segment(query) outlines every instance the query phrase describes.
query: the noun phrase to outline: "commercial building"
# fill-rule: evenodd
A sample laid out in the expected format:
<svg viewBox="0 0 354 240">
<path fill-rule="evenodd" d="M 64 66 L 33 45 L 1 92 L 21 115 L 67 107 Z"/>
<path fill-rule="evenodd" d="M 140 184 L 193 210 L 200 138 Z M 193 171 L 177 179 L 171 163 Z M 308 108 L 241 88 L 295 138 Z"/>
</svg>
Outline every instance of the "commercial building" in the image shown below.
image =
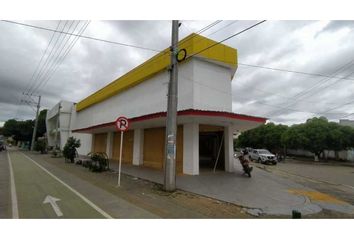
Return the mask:
<svg viewBox="0 0 354 240">
<path fill-rule="evenodd" d="M 176 168 L 178 173 L 198 175 L 202 168 L 212 169 L 217 161 L 217 168 L 231 172 L 233 171 L 233 134 L 253 128 L 265 123 L 265 118 L 237 114 L 232 112 L 232 89 L 231 82 L 237 69 L 237 50 L 228 46 L 220 44 L 214 46 L 215 42 L 211 40 L 193 33 L 179 42 L 179 49 L 185 49 L 187 58 L 179 63 L 178 83 L 177 146 Z M 91 136 L 89 149 L 94 152 L 105 152 L 114 161 L 118 161 L 120 141 L 120 135 L 116 131 L 114 124 L 118 116 L 126 116 L 130 122 L 130 130 L 124 133 L 123 163 L 163 170 L 165 145 L 165 131 L 167 100 L 167 93 L 169 78 L 170 51 L 166 49 L 121 77 L 74 105 L 75 111 L 72 110 L 70 130 L 78 136 Z"/>
</svg>

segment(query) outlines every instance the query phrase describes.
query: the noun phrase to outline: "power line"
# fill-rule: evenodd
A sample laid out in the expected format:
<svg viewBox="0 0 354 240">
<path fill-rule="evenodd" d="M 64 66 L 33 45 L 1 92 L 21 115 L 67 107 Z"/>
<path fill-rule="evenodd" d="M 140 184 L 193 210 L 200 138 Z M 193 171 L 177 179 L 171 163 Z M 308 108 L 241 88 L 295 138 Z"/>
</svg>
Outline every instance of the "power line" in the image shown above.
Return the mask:
<svg viewBox="0 0 354 240">
<path fill-rule="evenodd" d="M 42 61 L 46 54 L 53 40 L 56 33 L 54 31 L 49 42 L 46 48 L 41 57 L 39 62 L 38 62 L 37 66 L 30 79 L 28 82 L 27 86 L 24 91 L 25 92 L 27 92 L 28 86 L 29 88 L 32 81 L 33 80 L 35 75 L 39 69 L 40 65 L 41 65 Z M 57 25 L 56 29 L 57 31 L 61 23 L 61 20 L 60 20 Z"/>
<path fill-rule="evenodd" d="M 47 70 L 42 76 L 42 80 L 40 80 L 34 88 L 33 87 L 32 94 L 44 81 L 45 83 L 46 79 L 54 69 L 58 63 L 63 51 L 67 46 L 68 42 L 71 38 L 70 34 L 67 39 L 65 35 L 61 43 L 56 50 L 55 54 L 53 55 L 53 59 L 49 66 L 48 66 Z M 79 20 L 73 30 L 70 30 L 70 29 L 74 22 L 71 24 L 68 30 L 74 33 L 80 23 L 80 21 Z"/>
<path fill-rule="evenodd" d="M 346 105 L 349 105 L 354 103 L 354 101 L 350 101 L 348 102 L 347 102 L 343 104 L 337 105 L 337 106 L 327 110 L 321 113 L 326 113 L 333 110 L 340 108 Z"/>
<path fill-rule="evenodd" d="M 234 20 L 234 21 L 228 24 L 213 32 L 207 35 L 208 36 L 210 36 L 228 27 L 238 22 L 238 20 Z"/>
<path fill-rule="evenodd" d="M 321 79 L 313 85 L 310 89 L 304 90 L 297 94 L 293 96 L 294 100 L 292 103 L 286 105 L 287 107 L 296 104 L 299 100 L 302 97 L 309 93 L 313 90 L 318 86 L 320 86 L 332 79 L 332 75 L 333 76 L 338 73 L 345 69 L 349 66 L 354 62 L 354 59 L 350 61 L 343 65 L 339 68 L 332 74 L 331 73 L 330 77 L 326 77 L 322 79 Z M 275 113 L 280 113 L 282 112 L 278 110 L 270 113 L 270 115 L 277 114 Z"/>
<path fill-rule="evenodd" d="M 226 41 L 243 33 L 263 23 L 267 21 L 265 20 L 263 20 L 246 28 L 226 38 L 211 45 L 193 54 L 188 56 L 186 59 L 190 58 L 207 50 Z"/>
<path fill-rule="evenodd" d="M 349 78 L 337 76 L 332 76 L 323 74 L 315 73 L 311 73 L 299 71 L 290 70 L 286 69 L 275 68 L 263 66 L 248 64 L 242 63 L 238 63 L 238 65 L 250 67 L 265 69 L 270 70 L 285 72 L 298 74 L 314 76 L 319 77 L 323 77 L 336 79 L 345 80 L 349 80 L 353 81 L 354 79 L 354 78 Z"/>
<path fill-rule="evenodd" d="M 92 37 L 81 35 L 83 36 L 80 36 L 82 38 L 109 43 L 122 46 L 140 49 L 147 50 L 155 52 L 160 52 L 160 50 L 158 50 L 150 48 L 140 46 L 124 43 L 108 40 Z M 38 29 L 55 32 L 73 36 L 79 36 L 78 34 L 73 34 L 63 31 L 58 31 L 53 29 L 37 26 L 29 24 L 22 23 L 13 21 L 5 20 L 1 20 L 1 21 L 14 24 L 25 26 Z"/>
<path fill-rule="evenodd" d="M 222 20 L 219 20 L 215 21 L 212 23 L 203 28 L 196 32 L 198 34 L 202 34 L 200 33 L 204 32 L 218 24 L 222 22 Z"/>
<path fill-rule="evenodd" d="M 51 61 L 53 55 L 52 55 L 54 50 L 57 46 L 58 42 L 60 47 L 61 43 L 64 40 L 60 40 L 63 35 L 60 33 L 59 33 L 53 46 L 51 49 L 51 50 L 45 61 L 37 75 L 36 80 L 35 78 L 34 83 L 27 92 L 27 93 L 31 92 L 33 87 L 35 86 L 37 81 L 41 81 L 40 80 L 45 72 L 47 67 L 48 67 L 48 63 L 49 65 Z M 64 25 L 61 30 L 62 31 L 64 30 L 69 21 L 65 21 Z M 54 53 L 54 54 L 56 53 L 58 48 L 57 48 Z"/>
<path fill-rule="evenodd" d="M 58 63 L 55 68 L 52 72 L 50 76 L 45 80 L 47 81 L 42 82 L 42 86 L 39 85 L 36 91 L 38 92 L 41 87 L 45 86 L 48 81 L 52 78 L 57 70 L 61 65 L 67 56 L 75 45 L 78 40 L 79 40 L 80 36 L 86 29 L 90 23 L 90 21 L 87 21 L 87 23 L 83 25 L 81 29 L 78 31 L 79 35 L 79 36 L 73 38 L 72 42 L 69 45 L 69 46 L 59 60 Z"/>
</svg>

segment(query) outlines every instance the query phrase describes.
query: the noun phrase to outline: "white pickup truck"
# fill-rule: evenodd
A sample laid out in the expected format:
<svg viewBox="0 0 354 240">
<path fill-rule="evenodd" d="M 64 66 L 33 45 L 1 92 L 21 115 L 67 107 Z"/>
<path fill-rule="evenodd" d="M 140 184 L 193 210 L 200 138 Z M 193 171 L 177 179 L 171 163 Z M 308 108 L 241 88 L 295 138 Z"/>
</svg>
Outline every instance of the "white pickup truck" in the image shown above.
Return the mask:
<svg viewBox="0 0 354 240">
<path fill-rule="evenodd" d="M 261 163 L 267 164 L 271 164 L 275 165 L 277 164 L 277 160 L 275 155 L 269 152 L 268 150 L 264 149 L 254 149 L 249 152 L 249 157 L 250 155 L 251 160 L 254 160 Z"/>
</svg>

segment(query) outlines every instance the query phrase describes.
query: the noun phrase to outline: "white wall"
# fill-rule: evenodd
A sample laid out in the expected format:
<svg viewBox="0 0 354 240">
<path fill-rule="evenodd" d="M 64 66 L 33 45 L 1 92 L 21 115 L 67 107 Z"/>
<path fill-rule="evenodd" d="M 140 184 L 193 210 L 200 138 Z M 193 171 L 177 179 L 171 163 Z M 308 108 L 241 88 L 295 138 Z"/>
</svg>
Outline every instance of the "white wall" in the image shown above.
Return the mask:
<svg viewBox="0 0 354 240">
<path fill-rule="evenodd" d="M 221 111 L 232 112 L 232 96 L 231 77 L 231 73 L 230 69 L 224 67 L 213 63 L 197 60 L 199 61 L 195 61 L 194 72 L 194 102 L 193 104 L 195 109 L 208 110 Z"/>
<path fill-rule="evenodd" d="M 349 161 L 354 161 L 354 151 L 353 149 L 351 150 L 338 151 L 338 157 L 341 159 Z M 289 149 L 287 150 L 288 154 L 289 154 L 297 156 L 314 157 L 314 154 L 308 151 L 299 149 L 300 150 Z M 324 152 L 326 156 L 330 159 L 335 159 L 335 152 L 331 150 L 325 150 Z"/>
<path fill-rule="evenodd" d="M 72 136 L 77 139 L 81 139 L 80 140 L 81 145 L 77 150 L 80 155 L 87 155 L 90 151 L 91 153 L 92 141 L 93 137 L 92 134 L 78 133 L 74 133 L 72 132 L 73 128 L 74 125 L 77 120 L 77 118 L 76 105 L 73 105 L 71 110 L 70 125 L 70 136 Z"/>
<path fill-rule="evenodd" d="M 167 107 L 167 92 L 169 77 L 168 71 L 164 71 L 145 81 L 104 101 L 91 106 L 77 113 L 77 119 L 74 123 L 73 129 L 79 129 L 113 121 L 119 116 L 123 115 L 129 118 L 145 115 L 158 112 L 165 112 Z M 178 99 L 178 110 L 191 109 L 213 110 L 220 111 L 232 111 L 231 80 L 231 73 L 230 69 L 198 59 L 193 59 L 179 66 Z"/>
</svg>

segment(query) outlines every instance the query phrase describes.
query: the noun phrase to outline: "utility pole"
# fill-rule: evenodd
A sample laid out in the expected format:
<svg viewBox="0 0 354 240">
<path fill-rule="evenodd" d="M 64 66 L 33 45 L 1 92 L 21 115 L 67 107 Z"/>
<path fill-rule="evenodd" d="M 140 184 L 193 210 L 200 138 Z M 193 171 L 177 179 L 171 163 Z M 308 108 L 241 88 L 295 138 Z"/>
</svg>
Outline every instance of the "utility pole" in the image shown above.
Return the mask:
<svg viewBox="0 0 354 240">
<path fill-rule="evenodd" d="M 58 114 L 56 124 L 55 140 L 55 150 L 59 147 L 60 149 L 60 140 L 58 145 L 58 137 L 59 125 L 60 121 L 59 120 L 60 116 L 61 102 L 59 102 L 58 109 Z"/>
<path fill-rule="evenodd" d="M 165 154 L 164 175 L 164 191 L 175 191 L 176 187 L 176 152 L 177 118 L 177 113 L 178 75 L 177 61 L 178 45 L 178 32 L 179 24 L 178 20 L 172 20 L 172 38 L 170 51 L 171 51 L 170 78 L 168 89 L 167 119 L 166 120 Z"/>
<path fill-rule="evenodd" d="M 32 136 L 31 148 L 30 149 L 32 152 L 34 149 L 34 144 L 36 136 L 36 133 L 38 125 L 39 112 L 41 99 L 41 96 L 38 96 L 38 100 L 36 113 L 36 117 L 35 124 Z"/>
</svg>

